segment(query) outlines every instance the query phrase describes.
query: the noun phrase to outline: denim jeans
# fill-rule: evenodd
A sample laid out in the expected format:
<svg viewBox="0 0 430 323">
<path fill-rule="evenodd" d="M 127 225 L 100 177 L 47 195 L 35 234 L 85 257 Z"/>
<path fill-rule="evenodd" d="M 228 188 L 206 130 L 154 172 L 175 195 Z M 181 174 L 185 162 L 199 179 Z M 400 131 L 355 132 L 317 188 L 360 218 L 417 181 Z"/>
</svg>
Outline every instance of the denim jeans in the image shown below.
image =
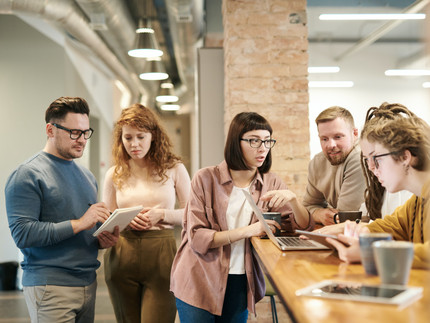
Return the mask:
<svg viewBox="0 0 430 323">
<path fill-rule="evenodd" d="M 176 298 L 176 304 L 180 321 L 182 323 L 246 323 L 248 318 L 247 301 L 247 281 L 245 273 L 244 275 L 229 275 L 228 278 L 226 292 L 221 316 L 214 315 L 205 310 L 188 304 Z"/>
</svg>

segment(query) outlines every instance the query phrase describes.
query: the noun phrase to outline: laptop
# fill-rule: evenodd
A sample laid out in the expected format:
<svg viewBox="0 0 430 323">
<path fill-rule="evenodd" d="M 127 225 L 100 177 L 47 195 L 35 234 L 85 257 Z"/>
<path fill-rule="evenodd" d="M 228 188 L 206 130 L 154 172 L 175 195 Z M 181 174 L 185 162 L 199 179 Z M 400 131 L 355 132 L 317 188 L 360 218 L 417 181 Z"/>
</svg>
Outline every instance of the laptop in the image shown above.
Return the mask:
<svg viewBox="0 0 430 323">
<path fill-rule="evenodd" d="M 263 225 L 265 231 L 267 235 L 274 245 L 278 247 L 281 251 L 306 250 L 320 250 L 331 249 L 326 246 L 315 241 L 311 240 L 300 239 L 299 237 L 275 237 L 275 236 L 269 226 L 266 222 L 263 216 L 261 210 L 257 206 L 254 201 L 250 193 L 246 190 L 242 190 L 248 202 L 252 208 L 258 219 Z"/>
</svg>

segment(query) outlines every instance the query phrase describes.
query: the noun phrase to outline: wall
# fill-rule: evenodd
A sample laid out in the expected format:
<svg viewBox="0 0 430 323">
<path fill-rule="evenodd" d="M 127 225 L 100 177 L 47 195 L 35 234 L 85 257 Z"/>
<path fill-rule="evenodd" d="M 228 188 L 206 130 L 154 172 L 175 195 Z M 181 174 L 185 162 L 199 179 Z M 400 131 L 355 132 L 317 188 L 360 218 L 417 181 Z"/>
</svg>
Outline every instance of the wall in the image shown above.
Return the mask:
<svg viewBox="0 0 430 323">
<path fill-rule="evenodd" d="M 52 101 L 61 96 L 80 96 L 85 98 L 90 105 L 92 120 L 97 120 L 99 137 L 99 141 L 90 140 L 83 158 L 78 161 L 93 171 L 101 182 L 105 170 L 99 164 L 108 164 L 110 151 L 109 146 L 112 120 L 108 117 L 114 103 L 112 96 L 112 84 L 107 75 L 101 70 L 89 64 L 85 64 L 82 57 L 78 58 L 72 54 L 73 50 L 72 45 L 60 35 L 56 34 L 61 44 L 35 30 L 19 18 L 11 15 L 0 15 L 0 112 L 3 123 L 0 129 L 0 136 L 2 140 L 2 157 L 0 161 L 0 186 L 2 191 L 0 195 L 0 262 L 13 260 L 17 260 L 19 253 L 10 235 L 5 208 L 4 187 L 8 176 L 18 165 L 43 148 L 46 142 L 44 114 L 46 109 Z M 91 161 L 90 151 L 91 147 L 99 152 L 98 162 L 90 167 Z M 98 97 L 103 96 L 102 107 Z"/>
<path fill-rule="evenodd" d="M 226 132 L 232 118 L 238 113 L 244 111 L 252 111 L 260 113 L 270 122 L 274 130 L 273 137 L 278 140 L 272 151 L 273 161 L 271 170 L 279 175 L 298 196 L 303 196 L 307 181 L 307 166 L 309 159 L 309 134 L 307 76 L 308 58 L 307 49 L 306 0 L 290 1 L 269 0 L 237 1 L 227 0 L 222 3 L 224 30 L 224 87 L 225 105 L 224 128 Z"/>
<path fill-rule="evenodd" d="M 426 77 L 388 77 L 384 75 L 385 70 L 396 67 L 398 63 L 396 57 L 391 53 L 401 51 L 406 57 L 423 48 L 424 44 L 408 43 L 375 43 L 360 51 L 341 62 L 341 71 L 335 74 L 315 75 L 309 75 L 310 80 L 329 80 L 354 81 L 354 88 L 309 88 L 310 143 L 311 157 L 321 150 L 318 138 L 317 130 L 314 120 L 321 111 L 330 106 L 337 105 L 347 108 L 353 114 L 357 128 L 361 131 L 368 108 L 379 105 L 384 102 L 395 103 L 400 103 L 406 106 L 430 124 L 430 89 L 422 89 L 422 82 L 427 81 Z M 314 44 L 310 43 L 309 48 L 310 61 L 309 66 L 327 66 L 340 65 L 332 59 L 349 48 L 352 44 L 341 44 L 331 43 Z"/>
<path fill-rule="evenodd" d="M 199 168 L 210 166 L 217 165 L 224 159 L 224 145 L 225 141 L 223 129 L 224 119 L 224 81 L 223 58 L 224 52 L 222 48 L 202 48 L 198 50 L 198 75 L 197 79 L 198 87 L 198 114 L 199 116 L 198 120 L 199 126 L 198 130 L 199 134 Z"/>
</svg>

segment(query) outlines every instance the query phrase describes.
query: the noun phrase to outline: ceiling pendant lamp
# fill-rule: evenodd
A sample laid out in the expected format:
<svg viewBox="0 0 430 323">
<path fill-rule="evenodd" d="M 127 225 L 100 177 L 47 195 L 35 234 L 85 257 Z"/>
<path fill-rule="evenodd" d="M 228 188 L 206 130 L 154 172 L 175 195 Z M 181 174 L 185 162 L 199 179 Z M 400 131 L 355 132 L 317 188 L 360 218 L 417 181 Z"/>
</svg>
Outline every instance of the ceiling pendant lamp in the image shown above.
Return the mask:
<svg viewBox="0 0 430 323">
<path fill-rule="evenodd" d="M 151 26 L 149 19 L 146 18 L 139 20 L 139 26 L 136 30 L 136 34 L 133 49 L 128 51 L 128 55 L 133 57 L 144 58 L 159 57 L 163 55 L 163 51 L 159 49 L 157 40 L 156 39 L 153 28 Z"/>
<path fill-rule="evenodd" d="M 156 97 L 156 101 L 160 103 L 167 103 L 176 102 L 180 99 L 174 93 L 174 87 L 172 83 L 170 82 L 165 82 L 161 83 L 159 92 L 157 96 Z"/>
<path fill-rule="evenodd" d="M 142 80 L 155 80 L 155 81 L 168 79 L 169 75 L 166 72 L 163 64 L 160 57 L 154 57 L 150 58 L 147 58 L 146 62 L 144 66 L 143 71 L 139 76 Z"/>
</svg>

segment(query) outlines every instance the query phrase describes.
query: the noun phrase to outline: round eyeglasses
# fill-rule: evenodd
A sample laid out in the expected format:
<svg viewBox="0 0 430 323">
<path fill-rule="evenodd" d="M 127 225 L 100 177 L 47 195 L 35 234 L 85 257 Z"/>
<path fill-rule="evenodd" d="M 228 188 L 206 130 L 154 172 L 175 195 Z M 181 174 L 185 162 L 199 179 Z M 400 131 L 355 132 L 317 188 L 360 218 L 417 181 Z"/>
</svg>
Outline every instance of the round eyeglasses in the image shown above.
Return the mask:
<svg viewBox="0 0 430 323">
<path fill-rule="evenodd" d="M 397 154 L 400 152 L 396 151 L 392 151 L 394 152 L 390 152 L 382 154 L 369 156 L 369 158 L 365 157 L 363 159 L 365 163 L 366 163 L 369 168 L 370 166 L 370 160 L 372 160 L 374 165 L 377 170 L 380 166 L 378 158 L 395 154 Z"/>
<path fill-rule="evenodd" d="M 71 129 L 67 128 L 55 123 L 52 123 L 52 125 L 59 129 L 69 132 L 70 136 L 70 139 L 75 140 L 77 140 L 83 135 L 86 140 L 90 139 L 94 131 L 92 128 L 90 128 L 86 130 L 75 129 Z"/>
<path fill-rule="evenodd" d="M 255 138 L 249 139 L 242 138 L 239 140 L 248 142 L 251 148 L 260 148 L 263 143 L 265 148 L 270 149 L 275 145 L 276 141 L 277 140 L 271 139 L 263 140 Z"/>
</svg>

